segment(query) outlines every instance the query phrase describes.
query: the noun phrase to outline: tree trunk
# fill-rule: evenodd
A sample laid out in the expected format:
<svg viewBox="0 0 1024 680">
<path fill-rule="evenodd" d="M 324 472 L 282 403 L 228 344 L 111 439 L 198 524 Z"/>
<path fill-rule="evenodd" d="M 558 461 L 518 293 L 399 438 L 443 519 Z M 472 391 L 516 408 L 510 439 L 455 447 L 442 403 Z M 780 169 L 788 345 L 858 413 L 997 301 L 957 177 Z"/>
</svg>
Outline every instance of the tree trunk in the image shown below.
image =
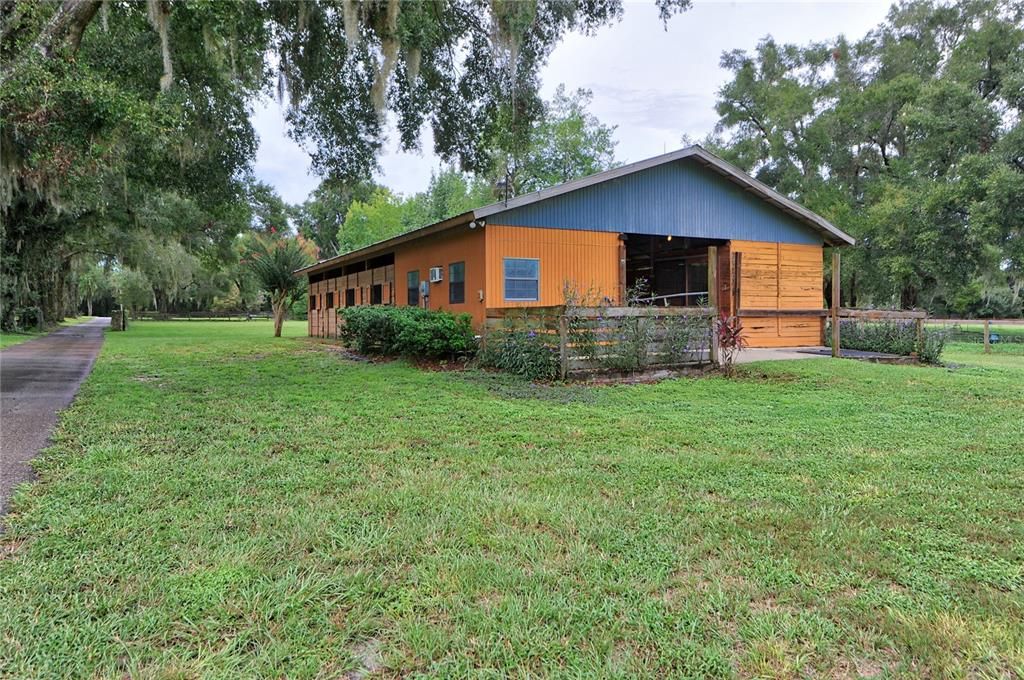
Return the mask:
<svg viewBox="0 0 1024 680">
<path fill-rule="evenodd" d="M 901 289 L 900 300 L 900 309 L 911 309 L 916 307 L 918 297 L 916 287 L 910 285 L 906 285 Z"/>
<path fill-rule="evenodd" d="M 93 317 L 93 303 L 91 298 L 90 297 L 87 301 L 87 315 L 91 317 L 92 315 Z"/>
<path fill-rule="evenodd" d="M 280 337 L 281 335 L 285 311 L 286 311 L 286 302 L 283 297 L 280 299 L 276 299 L 272 301 L 272 305 L 274 321 L 274 337 Z"/>
</svg>

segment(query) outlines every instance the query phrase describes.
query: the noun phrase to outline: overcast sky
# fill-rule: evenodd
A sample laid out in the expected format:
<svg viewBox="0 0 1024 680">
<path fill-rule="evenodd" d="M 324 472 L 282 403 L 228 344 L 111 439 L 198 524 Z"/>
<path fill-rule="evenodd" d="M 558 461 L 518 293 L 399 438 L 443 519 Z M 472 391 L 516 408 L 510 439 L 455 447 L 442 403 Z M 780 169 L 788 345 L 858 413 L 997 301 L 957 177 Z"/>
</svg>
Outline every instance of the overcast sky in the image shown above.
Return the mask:
<svg viewBox="0 0 1024 680">
<path fill-rule="evenodd" d="M 729 75 L 718 66 L 721 52 L 737 48 L 752 50 L 760 39 L 769 34 L 779 41 L 804 43 L 844 34 L 853 39 L 859 38 L 883 19 L 890 3 L 867 0 L 855 2 L 696 2 L 691 10 L 672 19 L 666 32 L 661 26 L 653 0 L 626 1 L 623 20 L 600 30 L 595 36 L 569 35 L 556 49 L 543 73 L 543 96 L 549 97 L 560 82 L 570 89 L 585 87 L 594 93 L 592 112 L 605 124 L 616 125 L 617 159 L 624 162 L 636 161 L 680 147 L 684 133 L 697 140 L 712 131 L 717 118 L 714 109 L 716 91 L 725 83 Z M 286 135 L 281 108 L 275 102 L 266 102 L 254 112 L 253 121 L 261 142 L 254 170 L 259 178 L 270 184 L 290 203 L 301 203 L 320 180 L 308 172 L 309 156 Z M 402 154 L 392 141 L 380 161 L 382 169 L 376 180 L 397 191 L 409 194 L 426 188 L 431 172 L 441 164 L 425 143 L 423 153 Z"/>
</svg>

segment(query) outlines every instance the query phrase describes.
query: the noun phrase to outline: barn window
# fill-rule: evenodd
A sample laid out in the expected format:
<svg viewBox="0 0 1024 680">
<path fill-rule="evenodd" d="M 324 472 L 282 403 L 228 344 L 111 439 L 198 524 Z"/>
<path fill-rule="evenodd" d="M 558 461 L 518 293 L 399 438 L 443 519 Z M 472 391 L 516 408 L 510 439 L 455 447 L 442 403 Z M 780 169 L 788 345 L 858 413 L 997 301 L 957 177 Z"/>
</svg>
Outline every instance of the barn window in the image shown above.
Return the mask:
<svg viewBox="0 0 1024 680">
<path fill-rule="evenodd" d="M 407 302 L 409 306 L 419 306 L 419 270 L 407 272 Z"/>
<path fill-rule="evenodd" d="M 345 290 L 345 306 L 348 307 L 355 306 L 355 288 L 350 288 Z"/>
<path fill-rule="evenodd" d="M 383 300 L 383 284 L 374 284 L 371 288 L 371 305 L 378 305 L 382 304 Z"/>
<path fill-rule="evenodd" d="M 539 260 L 522 258 L 504 258 L 504 298 L 508 301 L 537 301 L 539 297 Z"/>
<path fill-rule="evenodd" d="M 309 310 L 313 311 L 317 309 L 316 303 L 317 299 L 315 295 L 310 295 L 309 298 Z"/>
<path fill-rule="evenodd" d="M 465 262 L 457 262 L 449 265 L 449 304 L 460 304 L 465 302 Z"/>
<path fill-rule="evenodd" d="M 330 309 L 334 307 L 334 293 L 329 291 L 326 295 L 326 309 Z"/>
</svg>

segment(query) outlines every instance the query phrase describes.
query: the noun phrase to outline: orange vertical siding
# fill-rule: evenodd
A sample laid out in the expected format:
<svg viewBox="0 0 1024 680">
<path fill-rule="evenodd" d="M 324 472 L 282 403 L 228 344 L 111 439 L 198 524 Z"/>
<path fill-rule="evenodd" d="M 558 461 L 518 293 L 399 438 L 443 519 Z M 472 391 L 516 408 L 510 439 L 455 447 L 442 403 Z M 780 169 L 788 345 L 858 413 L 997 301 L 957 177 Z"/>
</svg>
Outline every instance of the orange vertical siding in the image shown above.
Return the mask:
<svg viewBox="0 0 1024 680">
<path fill-rule="evenodd" d="M 485 317 L 485 302 L 482 298 L 485 287 L 485 242 L 484 229 L 470 229 L 464 225 L 432 236 L 422 238 L 397 246 L 395 253 L 394 278 L 395 283 L 394 298 L 396 305 L 404 306 L 408 304 L 407 276 L 410 271 L 419 271 L 420 281 L 428 281 L 430 267 L 441 267 L 443 271 L 443 281 L 430 284 L 429 309 L 445 309 L 454 313 L 470 313 L 476 326 L 482 325 Z M 465 263 L 464 292 L 464 303 L 452 305 L 449 300 L 449 265 L 458 262 Z"/>
<path fill-rule="evenodd" d="M 486 306 L 491 308 L 559 305 L 564 303 L 566 282 L 582 294 L 589 292 L 598 297 L 607 297 L 618 303 L 620 284 L 620 241 L 617 233 L 544 228 L 521 227 L 489 224 L 486 228 L 487 255 Z M 535 302 L 509 301 L 504 300 L 503 261 L 506 257 L 538 259 L 540 265 L 539 300 Z"/>
<path fill-rule="evenodd" d="M 740 276 L 740 308 L 751 310 L 791 310 L 823 308 L 823 246 L 747 241 L 730 241 L 731 251 L 741 253 Z M 753 347 L 815 346 L 821 343 L 822 317 L 782 316 L 753 317 L 746 316 L 742 319 L 748 344 Z"/>
</svg>

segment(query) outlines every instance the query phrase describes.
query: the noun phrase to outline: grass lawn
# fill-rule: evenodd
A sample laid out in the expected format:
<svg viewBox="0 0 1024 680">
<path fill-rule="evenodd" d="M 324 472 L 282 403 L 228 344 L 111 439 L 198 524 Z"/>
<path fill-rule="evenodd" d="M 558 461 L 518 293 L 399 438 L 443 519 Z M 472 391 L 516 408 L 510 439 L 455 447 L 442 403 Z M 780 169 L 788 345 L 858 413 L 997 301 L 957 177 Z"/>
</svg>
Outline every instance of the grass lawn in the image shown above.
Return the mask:
<svg viewBox="0 0 1024 680">
<path fill-rule="evenodd" d="M 12 333 L 6 332 L 0 333 L 0 349 L 14 345 L 45 335 L 51 331 L 42 332 L 32 330 Z M 68 318 L 58 323 L 59 327 L 71 326 L 91 320 L 95 317 L 83 316 L 78 317 Z"/>
<path fill-rule="evenodd" d="M 403 363 L 358 364 L 304 337 L 305 323 L 288 324 L 285 338 L 273 340 L 269 323 L 138 323 L 108 337 L 94 371 L 62 421 L 40 468 L 42 482 L 20 494 L 7 536 L 0 537 L 0 677 L 343 677 L 424 675 L 438 677 L 933 676 L 1020 677 L 1024 671 L 1024 351 L 981 354 L 978 344 L 950 347 L 954 370 L 812 359 L 747 366 L 743 379 L 701 378 L 623 387 L 537 386 L 495 374 L 422 372 Z"/>
</svg>

